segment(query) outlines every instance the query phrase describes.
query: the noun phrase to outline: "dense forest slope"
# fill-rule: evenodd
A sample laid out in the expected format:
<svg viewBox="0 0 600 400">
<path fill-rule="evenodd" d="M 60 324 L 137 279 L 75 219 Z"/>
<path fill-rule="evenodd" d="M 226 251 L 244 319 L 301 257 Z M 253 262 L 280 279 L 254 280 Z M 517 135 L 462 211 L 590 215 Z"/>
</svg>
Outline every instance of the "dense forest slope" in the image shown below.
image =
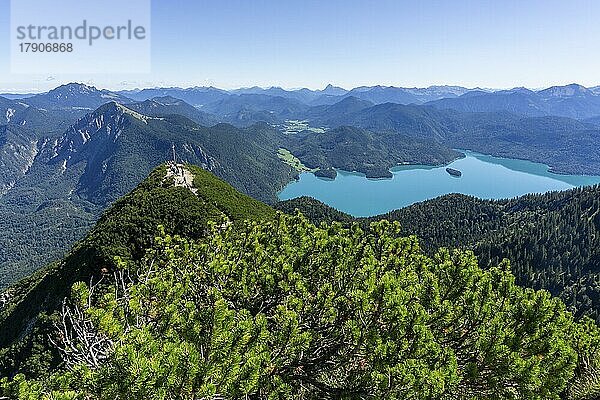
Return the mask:
<svg viewBox="0 0 600 400">
<path fill-rule="evenodd" d="M 597 150 L 597 143 L 600 137 L 600 129 L 595 125 L 564 117 L 550 115 L 537 117 L 519 115 L 502 110 L 491 112 L 471 112 L 437 109 L 431 106 L 404 105 L 391 103 L 381 104 L 368 107 L 364 102 L 357 99 L 349 98 L 337 107 L 318 107 L 313 109 L 309 118 L 312 123 L 332 127 L 346 125 L 366 129 L 378 134 L 391 133 L 453 148 L 467 149 L 497 156 L 524 159 L 549 164 L 553 171 L 572 174 L 600 174 L 600 154 Z"/>
<path fill-rule="evenodd" d="M 374 133 L 363 129 L 346 126 L 342 126 L 320 134 L 312 134 L 300 135 L 290 138 L 285 145 L 291 153 L 299 159 L 309 168 L 329 169 L 333 168 L 364 173 L 368 178 L 391 178 L 392 174 L 389 169 L 401 164 L 445 165 L 462 156 L 462 154 L 438 143 L 416 139 L 409 136 L 389 133 Z"/>
<path fill-rule="evenodd" d="M 382 217 L 400 221 L 410 233 L 426 239 L 431 249 L 441 246 L 461 247 L 468 246 L 474 250 L 483 265 L 493 265 L 503 258 L 510 258 L 513 271 L 518 278 L 519 283 L 530 287 L 544 288 L 561 297 L 572 310 L 600 320 L 600 186 L 589 188 L 574 189 L 566 192 L 554 192 L 541 195 L 530 195 L 507 201 L 493 202 L 459 196 L 445 197 L 394 212 Z"/>
<path fill-rule="evenodd" d="M 138 188 L 114 204 L 88 236 L 66 258 L 13 287 L 4 299 L 0 323 L 3 344 L 0 395 L 23 399 L 116 399 L 280 398 L 303 399 L 375 398 L 456 399 L 586 399 L 598 392 L 600 332 L 589 318 L 576 322 L 563 303 L 546 292 L 518 287 L 506 263 L 481 269 L 471 252 L 440 250 L 424 254 L 415 237 L 402 237 L 399 224 L 381 221 L 362 228 L 356 224 L 347 229 L 337 223 L 315 226 L 302 216 L 286 216 L 242 194 L 209 173 L 190 166 L 172 165 L 159 167 Z"/>
<path fill-rule="evenodd" d="M 168 96 L 161 96 L 141 102 L 127 104 L 127 107 L 144 115 L 162 117 L 160 116 L 175 115 L 181 115 L 186 117 L 203 126 L 213 126 L 222 121 L 218 117 L 209 113 L 203 111 L 179 99 Z"/>
<path fill-rule="evenodd" d="M 462 195 L 449 195 L 420 203 L 376 217 L 359 221 L 365 222 L 386 219 L 399 222 L 405 234 L 417 235 L 426 250 L 432 252 L 441 247 L 472 249 L 478 257 L 482 266 L 496 265 L 504 258 L 511 259 L 511 267 L 519 284 L 529 287 L 546 289 L 555 295 L 560 296 L 570 309 L 578 315 L 586 314 L 600 321 L 600 186 L 537 195 L 530 195 L 508 200 L 490 201 Z M 276 207 L 291 214 L 297 208 L 315 222 L 336 220 L 348 223 L 355 219 L 312 199 L 302 198 L 279 203 Z"/>
</svg>

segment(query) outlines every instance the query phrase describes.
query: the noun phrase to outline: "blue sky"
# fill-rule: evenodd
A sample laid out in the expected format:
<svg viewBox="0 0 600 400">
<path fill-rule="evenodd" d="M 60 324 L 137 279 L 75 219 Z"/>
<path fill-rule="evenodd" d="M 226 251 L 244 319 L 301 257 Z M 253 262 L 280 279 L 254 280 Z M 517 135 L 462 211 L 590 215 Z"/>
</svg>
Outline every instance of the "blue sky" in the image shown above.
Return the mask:
<svg viewBox="0 0 600 400">
<path fill-rule="evenodd" d="M 211 85 L 226 88 L 246 86 L 270 86 L 319 88 L 331 83 L 345 87 L 375 84 L 418 87 L 441 84 L 503 88 L 521 86 L 534 88 L 576 82 L 589 86 L 600 85 L 600 2 L 592 0 L 505 0 L 483 1 L 319 0 L 178 0 L 152 0 L 152 70 L 151 74 L 29 75 L 12 75 L 9 70 L 9 0 L 0 1 L 0 91 L 42 90 L 70 81 L 81 81 L 112 89 L 172 85 L 184 86 Z"/>
</svg>

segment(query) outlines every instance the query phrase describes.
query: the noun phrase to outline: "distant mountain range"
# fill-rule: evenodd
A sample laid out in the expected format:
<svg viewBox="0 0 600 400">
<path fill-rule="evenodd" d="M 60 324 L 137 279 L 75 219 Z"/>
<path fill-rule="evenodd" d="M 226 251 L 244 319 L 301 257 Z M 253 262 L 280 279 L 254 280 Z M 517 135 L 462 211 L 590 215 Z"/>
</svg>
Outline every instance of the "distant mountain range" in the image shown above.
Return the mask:
<svg viewBox="0 0 600 400">
<path fill-rule="evenodd" d="M 195 106 L 203 106 L 229 96 L 254 95 L 262 95 L 278 97 L 295 100 L 309 106 L 331 104 L 338 102 L 345 97 L 354 97 L 369 101 L 377 104 L 391 102 L 402 104 L 422 104 L 426 102 L 446 98 L 454 98 L 477 89 L 469 89 L 457 86 L 433 86 L 426 88 L 404 88 L 388 86 L 359 87 L 349 90 L 329 85 L 322 90 L 312 90 L 304 88 L 292 90 L 288 90 L 278 87 L 263 88 L 257 87 L 245 88 L 226 91 L 210 87 L 198 87 L 186 89 L 176 88 L 164 88 L 122 91 L 118 94 L 137 100 L 146 100 L 158 96 L 169 95 L 183 100 Z"/>
<path fill-rule="evenodd" d="M 231 94 L 226 91 L 212 87 L 194 87 L 185 89 L 179 88 L 159 88 L 136 90 L 130 90 L 118 92 L 119 95 L 122 95 L 137 101 L 142 101 L 158 97 L 168 96 L 180 99 L 196 107 L 200 107 L 213 102 L 221 100 L 231 95 Z"/>
<path fill-rule="evenodd" d="M 440 109 L 451 109 L 468 112 L 487 112 L 506 111 L 521 115 L 532 116 L 546 116 L 550 115 L 561 116 L 578 119 L 584 119 L 600 115 L 600 92 L 598 88 L 588 89 L 578 84 L 572 84 L 565 86 L 557 86 L 542 90 L 534 91 L 523 88 L 519 88 L 488 93 L 484 92 L 470 92 L 455 98 L 446 98 L 426 103 Z"/>
<path fill-rule="evenodd" d="M 390 86 L 364 86 L 348 90 L 330 85 L 321 90 L 301 89 L 288 90 L 278 87 L 263 88 L 257 87 L 236 89 L 228 91 L 212 87 L 177 88 L 179 87 L 139 89 L 114 92 L 98 89 L 81 84 L 67 84 L 43 94 L 0 95 L 6 100 L 20 100 L 27 104 L 40 108 L 79 107 L 94 109 L 108 101 L 114 101 L 125 104 L 137 101 L 144 101 L 159 97 L 170 97 L 182 100 L 195 107 L 219 112 L 218 105 L 237 104 L 247 106 L 250 112 L 260 109 L 264 111 L 267 96 L 290 101 L 293 107 L 306 106 L 332 105 L 346 98 L 353 97 L 376 104 L 392 103 L 401 104 L 427 104 L 440 109 L 450 109 L 469 112 L 488 112 L 505 111 L 528 116 L 545 116 L 549 115 L 562 116 L 578 119 L 586 119 L 600 115 L 600 86 L 586 88 L 577 84 L 562 86 L 555 86 L 540 90 L 517 88 L 506 90 L 483 89 L 477 88 L 471 89 L 458 86 L 433 86 L 425 88 L 406 88 Z M 240 115 L 239 120 L 244 121 L 245 117 Z"/>
<path fill-rule="evenodd" d="M 93 87 L 82 84 L 73 83 L 61 86 L 46 93 L 35 95 L 22 101 L 31 106 L 44 109 L 73 108 L 94 109 L 107 102 L 112 101 L 123 103 L 128 103 L 132 100 L 117 93 L 111 92 L 107 90 L 99 90 Z"/>
<path fill-rule="evenodd" d="M 26 98 L 16 99 L 0 98 L 0 287 L 31 272 L 45 263 L 62 255 L 69 245 L 82 236 L 105 208 L 136 185 L 157 165 L 171 158 L 173 146 L 178 160 L 198 165 L 227 181 L 242 192 L 269 203 L 277 202 L 276 192 L 297 176 L 303 166 L 325 176 L 335 176 L 335 169 L 359 171 L 371 177 L 389 177 L 389 169 L 399 163 L 445 164 L 461 155 L 452 149 L 467 149 L 495 155 L 543 162 L 559 173 L 600 174 L 600 108 L 596 109 L 599 89 L 571 85 L 536 91 L 521 89 L 495 92 L 444 86 L 421 89 L 408 89 L 378 86 L 356 88 L 349 91 L 330 85 L 319 91 L 251 88 L 229 91 L 212 88 L 162 88 L 118 93 L 74 83 Z M 426 104 L 399 104 L 403 102 Z"/>
</svg>

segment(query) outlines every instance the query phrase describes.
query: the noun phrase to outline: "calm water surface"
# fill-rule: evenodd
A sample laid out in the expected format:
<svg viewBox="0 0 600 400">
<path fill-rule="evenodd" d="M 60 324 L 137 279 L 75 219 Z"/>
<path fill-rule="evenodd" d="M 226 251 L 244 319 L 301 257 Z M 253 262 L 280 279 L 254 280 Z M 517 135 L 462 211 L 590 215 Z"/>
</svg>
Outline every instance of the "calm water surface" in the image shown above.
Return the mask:
<svg viewBox="0 0 600 400">
<path fill-rule="evenodd" d="M 497 199 L 508 198 L 530 193 L 540 193 L 600 183 L 600 176 L 557 175 L 549 172 L 547 165 L 521 160 L 502 158 L 461 150 L 467 157 L 456 161 L 447 166 L 462 171 L 462 177 L 453 177 L 446 172 L 446 167 L 412 166 L 399 166 L 392 169 L 393 177 L 389 179 L 368 179 L 362 174 L 338 170 L 337 178 L 333 180 L 318 178 L 311 173 L 300 174 L 300 180 L 288 184 L 278 195 L 282 201 L 302 196 L 311 196 L 337 209 L 355 216 L 372 216 L 403 207 L 421 201 L 452 193 L 459 193 L 476 196 L 485 199 Z"/>
</svg>

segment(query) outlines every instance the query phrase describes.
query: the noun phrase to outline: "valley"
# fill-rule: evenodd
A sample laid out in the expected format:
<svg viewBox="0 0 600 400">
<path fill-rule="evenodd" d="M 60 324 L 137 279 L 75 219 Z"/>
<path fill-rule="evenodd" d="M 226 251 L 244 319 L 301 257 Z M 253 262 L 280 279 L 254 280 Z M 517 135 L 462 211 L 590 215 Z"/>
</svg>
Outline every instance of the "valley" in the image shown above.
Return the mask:
<svg viewBox="0 0 600 400">
<path fill-rule="evenodd" d="M 0 99 L 0 400 L 600 400 L 600 23 L 600 1 L 479 1 L 348 1 L 114 0 L 92 1 L 7 0 L 0 3 Z M 29 43 L 28 26 L 50 31 L 45 43 Z"/>
<path fill-rule="evenodd" d="M 596 373 L 600 361 L 590 361 L 592 368 L 570 361 L 553 363 L 554 357 L 595 357 L 600 316 L 599 239 L 600 129 L 593 121 L 595 98 L 583 103 L 581 96 L 600 96 L 568 87 L 531 95 L 546 99 L 550 93 L 561 93 L 562 101 L 537 113 L 522 113 L 511 103 L 502 109 L 460 109 L 465 96 L 487 102 L 490 96 L 505 96 L 501 91 L 479 91 L 454 87 L 411 89 L 377 87 L 346 90 L 329 86 L 322 91 L 270 89 L 160 88 L 118 93 L 74 83 L 50 91 L 16 99 L 0 98 L 0 116 L 8 116 L 0 127 L 0 282 L 0 376 L 19 374 L 48 384 L 43 371 L 52 371 L 74 389 L 78 382 L 60 374 L 64 365 L 60 350 L 50 341 L 64 301 L 79 282 L 111 281 L 121 270 L 150 275 L 142 281 L 130 274 L 130 286 L 140 290 L 140 304 L 154 304 L 156 297 L 145 298 L 144 290 L 162 290 L 178 304 L 180 296 L 205 296 L 197 288 L 223 296 L 240 318 L 268 318 L 263 333 L 274 347 L 288 348 L 269 335 L 278 329 L 290 329 L 279 309 L 312 321 L 297 338 L 308 346 L 295 356 L 306 369 L 306 376 L 290 374 L 286 367 L 276 372 L 289 381 L 284 389 L 301 388 L 312 396 L 322 390 L 338 391 L 336 384 L 312 382 L 333 372 L 315 368 L 311 357 L 319 357 L 319 343 L 353 343 L 361 349 L 371 345 L 312 319 L 315 314 L 297 309 L 297 300 L 341 318 L 333 326 L 352 326 L 366 310 L 351 309 L 353 302 L 329 305 L 306 293 L 354 284 L 352 292 L 329 293 L 325 296 L 359 296 L 366 282 L 373 282 L 366 305 L 391 300 L 378 297 L 385 285 L 419 294 L 419 303 L 409 302 L 394 309 L 391 321 L 403 321 L 402 306 L 416 307 L 432 346 L 453 351 L 445 367 L 456 375 L 439 394 L 474 393 L 484 386 L 491 396 L 507 396 L 506 386 L 529 390 L 520 383 L 522 371 L 488 367 L 503 384 L 496 386 L 466 371 L 484 364 L 467 360 L 468 352 L 478 352 L 501 364 L 517 355 L 522 362 L 559 370 L 564 378 L 559 384 L 538 375 L 528 386 L 547 385 L 565 399 L 585 400 L 567 391 L 570 386 L 587 395 L 600 386 Z M 537 324 L 540 350 L 533 354 L 501 350 L 524 337 L 500 326 L 498 318 L 516 324 Z M 511 342 L 491 350 L 466 340 L 455 318 L 492 342 L 501 334 Z M 111 315 L 115 302 L 90 299 L 90 314 Z M 473 315 L 461 305 L 474 300 L 499 315 Z M 425 372 L 430 365 L 424 353 L 406 352 L 403 357 L 416 357 Z M 163 334 L 144 324 L 135 327 L 152 333 L 161 344 Z M 180 177 L 168 170 L 175 163 L 186 172 Z M 391 361 L 361 360 L 366 365 L 388 365 Z M 377 389 L 357 384 L 356 390 L 378 394 Z M 560 105 L 572 110 L 582 106 L 590 111 L 558 112 Z M 359 258 L 361 279 L 350 276 Z M 136 346 L 134 337 L 122 335 L 125 346 Z M 289 265 L 282 261 L 281 252 L 296 260 Z M 378 325 L 371 328 L 374 336 L 387 331 Z M 244 295 L 258 288 L 260 300 Z M 293 300 L 286 298 L 292 287 L 299 291 Z M 130 323 L 112 315 L 111 324 Z M 532 312 L 523 316 L 514 311 L 524 307 Z M 215 270 L 202 270 L 208 259 Z M 147 264 L 164 266 L 159 273 Z M 452 299 L 442 305 L 436 296 Z M 158 315 L 169 308 L 161 303 Z"/>
<path fill-rule="evenodd" d="M 487 96 L 492 92 L 481 93 L 453 87 L 439 87 L 421 90 L 386 87 L 361 88 L 348 91 L 331 87 L 318 91 L 288 91 L 276 88 L 227 91 L 211 88 L 170 88 L 123 92 L 112 92 L 73 82 L 42 94 L 25 95 L 20 98 L 0 98 L 0 114 L 12 116 L 0 128 L 0 165 L 5 169 L 0 181 L 0 213 L 6 227 L 0 235 L 0 288 L 5 287 L 60 256 L 92 226 L 104 209 L 130 190 L 158 164 L 172 158 L 170 148 L 175 145 L 178 160 L 201 166 L 225 179 L 240 191 L 271 204 L 276 202 L 280 191 L 296 190 L 295 195 L 312 194 L 308 191 L 290 189 L 309 180 L 322 186 L 319 180 L 299 173 L 310 171 L 321 178 L 337 179 L 322 188 L 330 197 L 336 194 L 330 188 L 354 177 L 340 171 L 356 171 L 370 178 L 387 178 L 396 183 L 398 165 L 446 166 L 463 156 L 453 148 L 465 148 L 499 157 L 524 159 L 549 164 L 552 171 L 569 175 L 600 175 L 600 155 L 595 144 L 600 134 L 600 128 L 587 122 L 562 117 L 517 115 L 506 111 L 467 112 L 406 103 L 413 102 L 423 104 L 429 93 L 444 99 Z M 439 186 L 426 194 L 415 193 L 424 187 L 416 185 L 403 201 L 397 194 L 379 192 L 380 202 L 371 197 L 372 210 L 361 210 L 358 201 L 347 206 L 328 202 L 356 215 L 369 215 L 462 189 L 433 184 Z M 534 191 L 565 189 L 568 185 L 533 186 L 494 195 L 473 189 L 461 191 L 487 198 L 507 197 Z M 578 91 L 570 107 L 583 107 Z M 388 181 L 374 182 L 365 181 L 367 185 L 386 186 Z M 359 195 L 368 196 L 369 192 L 356 187 Z"/>
</svg>

